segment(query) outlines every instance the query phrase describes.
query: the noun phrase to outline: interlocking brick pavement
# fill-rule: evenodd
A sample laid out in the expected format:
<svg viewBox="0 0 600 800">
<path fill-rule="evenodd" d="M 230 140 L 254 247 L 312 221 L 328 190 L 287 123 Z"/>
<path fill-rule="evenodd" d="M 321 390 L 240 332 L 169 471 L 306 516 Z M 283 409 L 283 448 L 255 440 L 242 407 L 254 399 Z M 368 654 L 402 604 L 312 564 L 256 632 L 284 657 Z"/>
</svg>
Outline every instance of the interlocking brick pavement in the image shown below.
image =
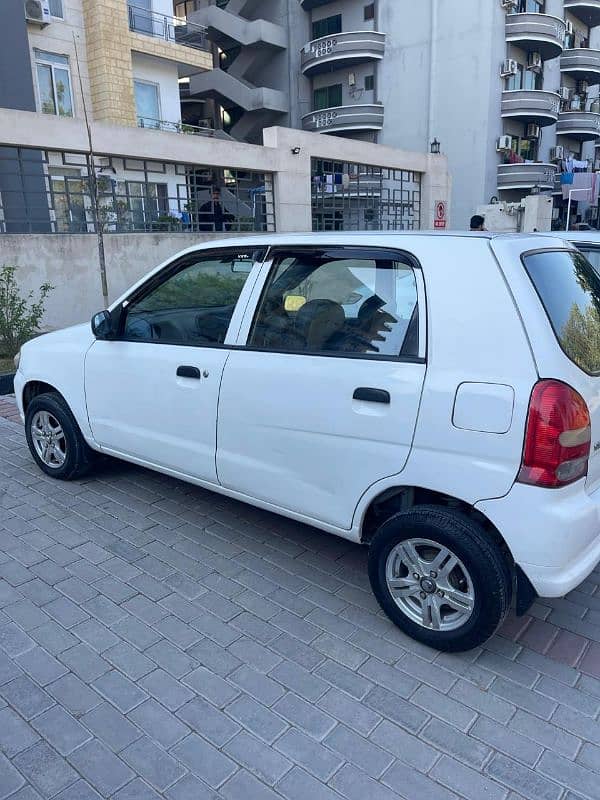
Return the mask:
<svg viewBox="0 0 600 800">
<path fill-rule="evenodd" d="M 440 654 L 408 639 L 383 616 L 369 590 L 363 549 L 296 523 L 139 468 L 113 462 L 85 480 L 65 485 L 44 477 L 31 462 L 12 398 L 0 399 L 0 800 L 84 800 L 88 798 L 192 800 L 362 800 L 366 795 L 375 800 L 496 800 L 595 800 L 600 797 L 600 570 L 562 601 L 537 601 L 525 618 L 509 618 L 500 633 L 479 649 L 460 655 Z"/>
</svg>

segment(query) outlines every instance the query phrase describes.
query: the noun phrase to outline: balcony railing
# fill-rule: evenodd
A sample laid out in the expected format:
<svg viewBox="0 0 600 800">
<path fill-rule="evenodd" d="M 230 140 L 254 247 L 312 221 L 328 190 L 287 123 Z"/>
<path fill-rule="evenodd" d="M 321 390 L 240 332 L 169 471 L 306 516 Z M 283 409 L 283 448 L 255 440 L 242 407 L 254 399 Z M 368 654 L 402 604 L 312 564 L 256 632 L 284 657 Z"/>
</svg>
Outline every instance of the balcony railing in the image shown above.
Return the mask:
<svg viewBox="0 0 600 800">
<path fill-rule="evenodd" d="M 221 132 L 216 130 L 210 125 L 210 121 L 206 119 L 206 124 L 198 126 L 180 122 L 162 120 L 144 116 L 138 116 L 138 127 L 169 132 L 212 137 L 218 136 Z"/>
<path fill-rule="evenodd" d="M 510 164 L 500 164 L 497 168 L 497 185 L 499 190 L 514 190 L 531 189 L 537 187 L 545 190 L 554 188 L 554 183 L 558 168 L 556 164 L 529 162 Z"/>
<path fill-rule="evenodd" d="M 166 16 L 131 4 L 128 5 L 129 27 L 131 31 L 185 46 L 198 50 L 209 51 L 210 47 L 206 33 L 206 28 L 176 17 Z"/>
</svg>

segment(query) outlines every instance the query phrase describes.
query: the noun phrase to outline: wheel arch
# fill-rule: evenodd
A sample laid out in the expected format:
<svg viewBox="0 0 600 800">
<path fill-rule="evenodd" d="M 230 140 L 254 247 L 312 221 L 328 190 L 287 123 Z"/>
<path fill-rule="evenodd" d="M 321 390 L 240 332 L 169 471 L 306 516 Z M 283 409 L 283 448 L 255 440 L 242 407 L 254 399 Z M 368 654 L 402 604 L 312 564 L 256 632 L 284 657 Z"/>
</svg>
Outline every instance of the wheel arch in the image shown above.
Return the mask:
<svg viewBox="0 0 600 800">
<path fill-rule="evenodd" d="M 62 398 L 65 403 L 67 402 L 64 396 L 55 386 L 40 380 L 30 380 L 25 383 L 22 393 L 23 410 L 25 414 L 28 406 L 35 397 L 47 393 L 52 393 L 57 394 Z"/>
<path fill-rule="evenodd" d="M 456 497 L 423 487 L 411 486 L 395 486 L 386 489 L 372 499 L 364 511 L 360 528 L 360 542 L 368 545 L 379 527 L 392 515 L 420 505 L 435 505 L 460 511 L 470 518 L 478 522 L 503 552 L 511 569 L 514 569 L 515 563 L 510 549 L 505 539 L 492 521 L 468 502 Z"/>
</svg>

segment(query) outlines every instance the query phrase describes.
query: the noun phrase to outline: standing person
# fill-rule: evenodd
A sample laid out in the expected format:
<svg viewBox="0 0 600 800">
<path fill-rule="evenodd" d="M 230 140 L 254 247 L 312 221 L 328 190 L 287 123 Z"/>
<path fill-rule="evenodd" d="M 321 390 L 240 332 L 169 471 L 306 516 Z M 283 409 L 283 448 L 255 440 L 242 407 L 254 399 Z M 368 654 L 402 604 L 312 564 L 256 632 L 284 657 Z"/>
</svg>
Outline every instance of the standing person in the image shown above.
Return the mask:
<svg viewBox="0 0 600 800">
<path fill-rule="evenodd" d="M 211 199 L 202 205 L 199 210 L 199 229 L 202 231 L 223 231 L 228 230 L 227 224 L 234 221 L 234 217 L 224 210 L 221 200 L 221 191 L 219 187 L 213 186 L 211 193 Z"/>
<path fill-rule="evenodd" d="M 486 231 L 485 224 L 485 218 L 480 215 L 473 215 L 470 221 L 470 231 Z"/>
</svg>

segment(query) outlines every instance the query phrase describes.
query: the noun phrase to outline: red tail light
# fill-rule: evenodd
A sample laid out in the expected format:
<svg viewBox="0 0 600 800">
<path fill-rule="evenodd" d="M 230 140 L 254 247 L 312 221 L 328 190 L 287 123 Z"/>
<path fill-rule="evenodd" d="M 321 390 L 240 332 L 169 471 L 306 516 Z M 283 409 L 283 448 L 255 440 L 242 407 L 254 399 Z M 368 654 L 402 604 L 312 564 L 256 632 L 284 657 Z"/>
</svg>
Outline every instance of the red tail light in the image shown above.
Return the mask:
<svg viewBox="0 0 600 800">
<path fill-rule="evenodd" d="M 551 488 L 564 486 L 579 479 L 587 474 L 591 437 L 591 420 L 586 402 L 573 388 L 557 380 L 542 380 L 535 385 L 530 399 L 522 463 L 517 480 L 522 483 Z"/>
</svg>

